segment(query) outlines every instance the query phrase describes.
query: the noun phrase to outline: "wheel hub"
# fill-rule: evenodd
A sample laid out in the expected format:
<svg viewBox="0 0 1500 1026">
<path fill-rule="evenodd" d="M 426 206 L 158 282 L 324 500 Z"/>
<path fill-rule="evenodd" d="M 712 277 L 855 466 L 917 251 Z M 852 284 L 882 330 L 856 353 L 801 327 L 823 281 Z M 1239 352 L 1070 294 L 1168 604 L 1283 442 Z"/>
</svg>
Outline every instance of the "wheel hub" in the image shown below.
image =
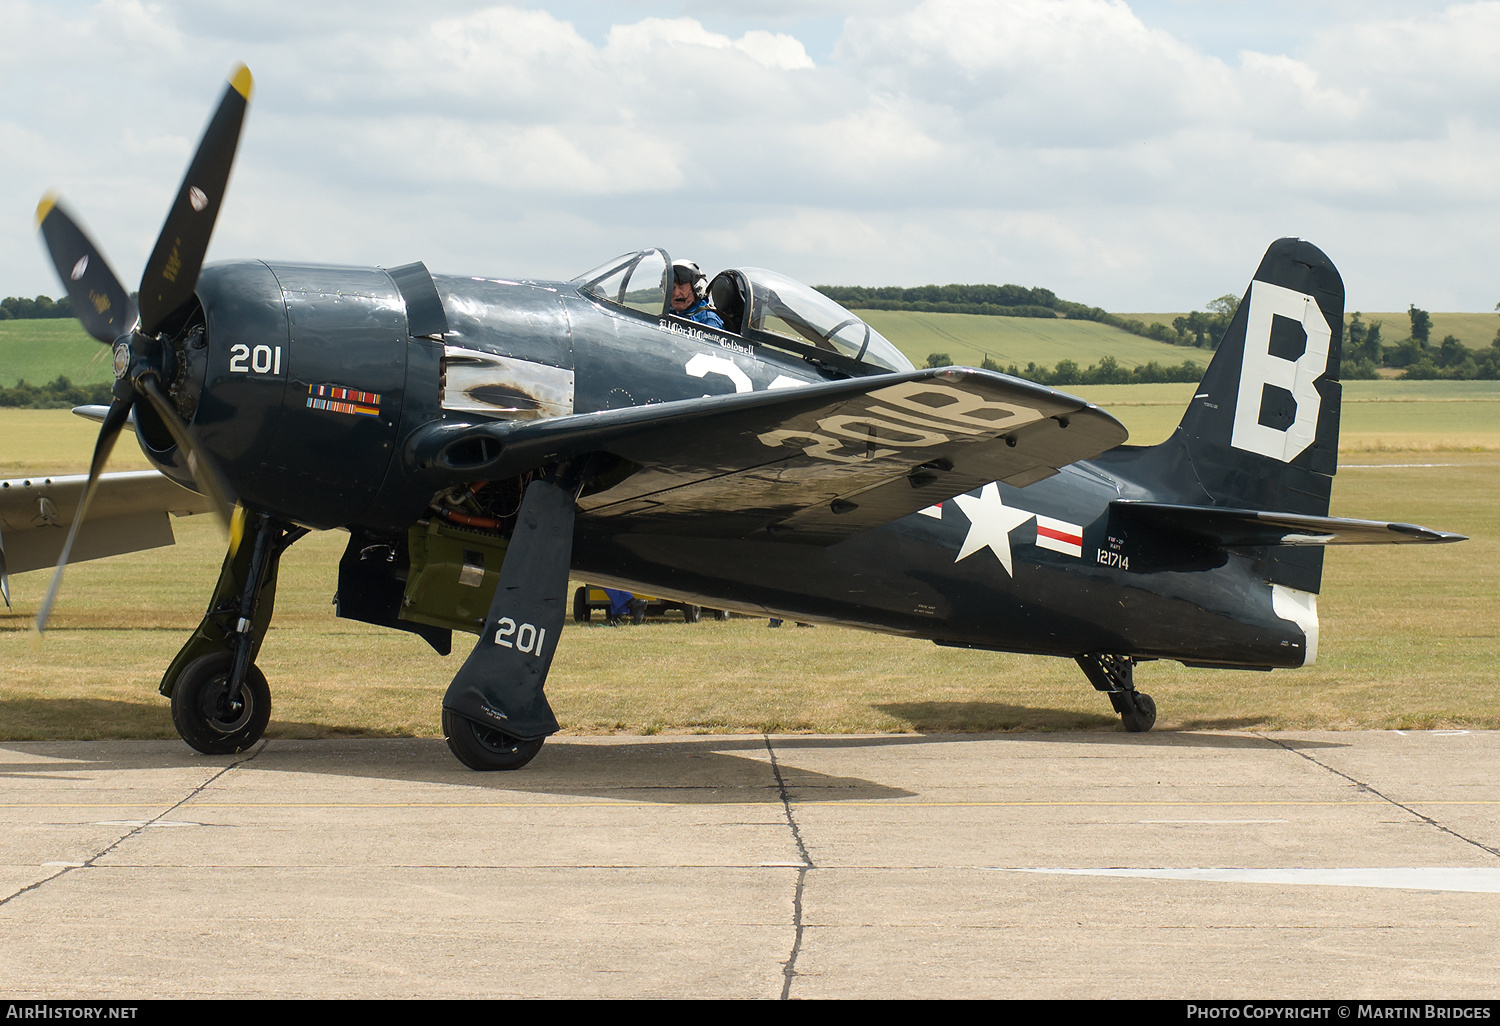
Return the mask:
<svg viewBox="0 0 1500 1026">
<path fill-rule="evenodd" d="M 204 688 L 200 696 L 199 708 L 205 722 L 213 729 L 224 734 L 230 734 L 243 728 L 249 721 L 253 712 L 253 702 L 248 690 L 242 685 L 237 696 L 232 699 L 224 688 Z"/>
</svg>

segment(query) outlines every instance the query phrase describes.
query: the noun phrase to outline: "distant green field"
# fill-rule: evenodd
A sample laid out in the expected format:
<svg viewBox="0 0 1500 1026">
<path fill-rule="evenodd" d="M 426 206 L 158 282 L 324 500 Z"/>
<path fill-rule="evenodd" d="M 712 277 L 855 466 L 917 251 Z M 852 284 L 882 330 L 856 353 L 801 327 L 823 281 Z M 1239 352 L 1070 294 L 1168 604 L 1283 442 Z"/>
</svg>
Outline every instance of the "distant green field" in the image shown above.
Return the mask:
<svg viewBox="0 0 1500 1026">
<path fill-rule="evenodd" d="M 1422 381 L 1378 380 L 1344 382 L 1340 449 L 1346 456 L 1372 452 L 1500 452 L 1500 381 Z M 85 472 L 99 426 L 63 410 L 0 409 L 0 477 Z M 1128 428 L 1131 444 L 1154 444 L 1169 437 L 1198 387 L 1192 384 L 1138 385 L 1081 386 L 1068 390 L 1108 410 Z M 112 470 L 143 469 L 150 466 L 133 440 L 127 436 L 116 448 L 109 464 Z"/>
<path fill-rule="evenodd" d="M 0 387 L 13 387 L 19 379 L 34 384 L 45 384 L 62 375 L 79 384 L 109 382 L 114 376 L 109 347 L 102 345 L 86 334 L 77 321 L 72 319 L 0 320 Z"/>
<path fill-rule="evenodd" d="M 1378 380 L 1343 382 L 1340 449 L 1344 454 L 1385 451 L 1500 451 L 1500 381 L 1420 381 Z M 1197 386 L 1190 384 L 1079 386 L 1068 390 L 1105 408 L 1128 427 L 1131 444 L 1153 444 L 1167 438 L 1180 420 Z"/>
<path fill-rule="evenodd" d="M 1210 354 L 1202 350 L 1155 342 L 1106 325 L 1088 321 L 900 311 L 861 310 L 857 313 L 895 344 L 917 366 L 924 366 L 930 353 L 947 353 L 955 363 L 978 366 L 987 355 L 1003 366 L 1014 364 L 1023 369 L 1030 361 L 1050 369 L 1063 359 L 1073 360 L 1084 368 L 1110 354 L 1124 367 L 1133 367 L 1152 361 L 1173 366 L 1190 359 L 1205 365 Z"/>
<path fill-rule="evenodd" d="M 1454 313 L 1432 312 L 1431 341 L 1438 342 L 1450 333 L 1470 348 L 1481 348 L 1489 346 L 1500 329 L 1500 316 L 1495 313 Z M 1404 310 L 1397 312 L 1361 312 L 1362 319 L 1367 325 L 1382 321 L 1382 340 L 1388 344 L 1408 338 L 1410 330 L 1409 314 Z M 1122 313 L 1117 316 L 1149 323 L 1159 322 L 1170 326 L 1175 318 L 1185 316 L 1185 312 L 1171 313 Z M 1346 324 L 1353 312 L 1349 310 L 1346 314 Z"/>
<path fill-rule="evenodd" d="M 1096 322 L 902 311 L 863 310 L 858 313 L 896 345 L 916 366 L 923 366 L 932 352 L 946 353 L 955 363 L 979 366 L 987 355 L 1003 366 L 1014 364 L 1023 369 L 1030 362 L 1050 368 L 1066 358 L 1086 367 L 1109 355 L 1128 368 L 1152 361 L 1171 366 L 1190 359 L 1206 365 L 1211 352 L 1156 342 Z M 11 388 L 19 378 L 38 385 L 63 375 L 80 384 L 109 381 L 112 373 L 108 348 L 95 342 L 72 320 L 0 320 L 0 385 Z M 1471 348 L 1488 347 L 1500 325 L 1500 316 L 1483 313 L 1432 313 L 1434 341 L 1452 333 Z M 1410 325 L 1406 313 L 1365 313 L 1365 321 L 1384 320 L 1383 336 L 1388 343 L 1404 338 Z M 1128 313 L 1120 316 L 1170 324 L 1178 313 Z"/>
<path fill-rule="evenodd" d="M 1124 366 L 1133 367 L 1153 360 L 1174 366 L 1189 358 L 1206 364 L 1207 352 L 1161 344 L 1094 322 L 887 311 L 860 311 L 872 325 L 899 347 L 918 366 L 923 366 L 932 352 L 946 352 L 956 363 L 979 365 L 987 354 L 1003 366 L 1014 363 L 1023 369 L 1031 361 L 1050 368 L 1063 359 L 1072 359 L 1085 367 L 1111 354 Z M 112 374 L 108 348 L 95 342 L 73 320 L 0 321 L 0 384 L 11 388 L 19 378 L 38 385 L 64 374 L 77 383 L 107 382 Z"/>
</svg>

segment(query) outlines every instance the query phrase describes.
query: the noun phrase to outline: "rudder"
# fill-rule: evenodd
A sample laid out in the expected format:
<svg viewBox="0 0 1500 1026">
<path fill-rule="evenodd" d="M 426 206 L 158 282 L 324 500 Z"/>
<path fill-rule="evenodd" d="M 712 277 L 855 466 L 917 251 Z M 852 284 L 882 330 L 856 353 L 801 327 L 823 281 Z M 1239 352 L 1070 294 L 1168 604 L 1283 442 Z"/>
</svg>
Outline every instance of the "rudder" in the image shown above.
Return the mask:
<svg viewBox="0 0 1500 1026">
<path fill-rule="evenodd" d="M 1270 245 L 1217 350 L 1170 445 L 1183 447 L 1198 483 L 1216 506 L 1325 516 L 1329 513 L 1332 478 L 1336 474 L 1341 394 L 1339 374 L 1345 288 L 1330 258 L 1310 243 L 1288 237 Z M 1267 578 L 1306 591 L 1318 591 L 1321 576 L 1322 548 L 1281 549 L 1268 554 Z"/>
</svg>

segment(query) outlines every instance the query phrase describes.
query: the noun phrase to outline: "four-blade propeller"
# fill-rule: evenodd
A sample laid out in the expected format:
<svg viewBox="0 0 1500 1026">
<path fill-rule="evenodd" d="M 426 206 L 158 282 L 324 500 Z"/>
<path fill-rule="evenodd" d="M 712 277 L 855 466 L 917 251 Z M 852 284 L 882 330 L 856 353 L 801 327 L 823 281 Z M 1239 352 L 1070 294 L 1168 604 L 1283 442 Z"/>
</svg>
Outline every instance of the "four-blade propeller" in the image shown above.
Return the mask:
<svg viewBox="0 0 1500 1026">
<path fill-rule="evenodd" d="M 44 198 L 36 211 L 39 229 L 80 322 L 93 337 L 114 347 L 115 395 L 97 439 L 87 482 L 51 583 L 37 615 L 36 631 L 44 631 L 71 551 L 103 467 L 132 410 L 143 400 L 155 413 L 185 455 L 197 487 L 212 500 L 233 541 L 234 498 L 213 457 L 193 438 L 162 382 L 171 379 L 172 350 L 160 332 L 173 315 L 192 300 L 219 208 L 224 196 L 252 85 L 250 70 L 241 64 L 232 74 L 222 100 L 208 124 L 142 274 L 138 304 L 133 302 L 99 249 L 52 194 Z"/>
</svg>

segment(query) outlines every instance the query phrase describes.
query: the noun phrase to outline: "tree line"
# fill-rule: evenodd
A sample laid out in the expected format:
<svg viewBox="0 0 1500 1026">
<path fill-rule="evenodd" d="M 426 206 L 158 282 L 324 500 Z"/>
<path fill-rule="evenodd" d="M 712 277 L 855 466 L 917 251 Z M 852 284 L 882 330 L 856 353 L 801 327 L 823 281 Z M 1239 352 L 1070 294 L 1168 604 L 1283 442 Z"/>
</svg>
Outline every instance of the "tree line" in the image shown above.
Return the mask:
<svg viewBox="0 0 1500 1026">
<path fill-rule="evenodd" d="M 1191 360 L 1175 365 L 1163 366 L 1155 360 L 1133 368 L 1121 367 L 1114 356 L 1104 356 L 1099 363 L 1082 369 L 1075 360 L 1060 360 L 1052 370 L 1031 361 L 1024 369 L 1013 363 L 1005 367 L 986 355 L 981 365 L 982 369 L 1000 372 L 1048 386 L 1198 382 L 1206 367 Z M 930 353 L 924 366 L 932 368 L 954 365 L 948 353 Z"/>
<path fill-rule="evenodd" d="M 71 298 L 67 296 L 54 300 L 44 295 L 39 295 L 31 299 L 11 296 L 0 300 L 0 320 L 70 318 L 74 316 Z"/>
<path fill-rule="evenodd" d="M 100 383 L 88 385 L 76 385 L 65 376 L 59 376 L 55 381 L 42 385 L 31 385 L 21 379 L 13 389 L 0 386 L 0 407 L 41 409 L 70 408 L 81 405 L 107 405 L 112 401 L 112 383 Z"/>
<path fill-rule="evenodd" d="M 972 285 L 950 284 L 912 287 L 817 286 L 817 290 L 847 308 L 1082 320 L 1102 323 L 1139 336 L 1176 345 L 1214 350 L 1238 303 L 1238 296 L 1226 295 L 1212 301 L 1207 309 L 1176 318 L 1171 325 L 1144 322 L 1112 314 L 1098 307 L 1063 299 L 1050 290 L 1013 285 Z"/>
<path fill-rule="evenodd" d="M 1489 347 L 1477 350 L 1471 349 L 1450 333 L 1437 343 L 1431 341 L 1431 314 L 1411 304 L 1408 311 L 1410 332 L 1407 338 L 1386 345 L 1382 337 L 1383 322 L 1364 323 L 1361 312 L 1354 312 L 1346 329 L 1341 376 L 1346 379 L 1376 378 L 1380 367 L 1402 370 L 1401 377 L 1417 380 L 1500 380 L 1500 329 Z"/>
<path fill-rule="evenodd" d="M 1366 322 L 1357 310 L 1346 325 L 1339 377 L 1344 380 L 1376 379 L 1380 367 L 1401 370 L 1399 377 L 1416 380 L 1500 380 L 1500 329 L 1488 348 L 1473 351 L 1450 333 L 1437 343 L 1431 341 L 1431 314 L 1412 305 L 1407 313 L 1412 326 L 1410 336 L 1388 345 L 1382 339 L 1383 321 Z M 1190 359 L 1176 366 L 1162 366 L 1154 361 L 1132 369 L 1121 367 L 1112 355 L 1081 369 L 1075 361 L 1061 360 L 1052 371 L 1031 362 L 1024 370 L 1012 364 L 1005 368 L 986 355 L 981 368 L 999 371 L 1047 385 L 1077 385 L 1173 382 L 1197 382 L 1204 368 Z M 1229 296 L 1216 300 L 1211 314 L 1194 322 L 1193 331 L 1206 322 L 1213 331 L 1211 343 L 1203 347 L 1215 349 L 1233 314 L 1233 307 L 1223 307 Z M 948 366 L 954 363 L 948 353 L 934 352 L 927 357 L 926 367 Z"/>
<path fill-rule="evenodd" d="M 1174 318 L 1172 324 L 1146 323 L 1059 298 L 1051 290 L 1010 285 L 951 285 L 911 287 L 818 286 L 819 291 L 850 309 L 903 310 L 1022 317 L 1045 317 L 1096 321 L 1163 343 L 1215 351 L 1241 300 L 1236 294 L 1225 294 L 1207 303 L 1205 309 Z M 1489 347 L 1473 350 L 1451 334 L 1433 343 L 1431 314 L 1411 304 L 1408 311 L 1410 330 L 1406 338 L 1387 343 L 1382 336 L 1383 321 L 1366 322 L 1357 310 L 1346 325 L 1342 354 L 1341 378 L 1353 380 L 1377 378 L 1381 368 L 1397 369 L 1408 379 L 1500 379 L 1500 330 Z M 1085 369 L 1066 359 L 1050 370 L 1031 364 L 1020 375 L 1043 384 L 1092 384 L 1198 380 L 1202 367 L 1190 360 L 1175 366 L 1146 365 L 1132 371 L 1120 367 L 1111 357 Z M 953 362 L 947 353 L 930 353 L 927 366 L 946 366 Z M 1003 368 L 986 357 L 983 367 L 1017 374 L 1017 366 Z"/>
<path fill-rule="evenodd" d="M 817 286 L 819 292 L 849 308 L 1090 320 L 1157 341 L 1211 351 L 1215 350 L 1239 304 L 1239 297 L 1228 293 L 1209 302 L 1205 309 L 1177 317 L 1170 326 L 1157 322 L 1148 324 L 1057 297 L 1051 290 L 1013 285 L 950 285 L 910 287 Z M 1500 330 L 1489 347 L 1473 351 L 1450 333 L 1437 343 L 1431 342 L 1431 313 L 1411 305 L 1408 311 L 1410 330 L 1408 337 L 1386 344 L 1382 336 L 1383 321 L 1364 322 L 1361 312 L 1355 311 L 1346 327 L 1341 378 L 1352 380 L 1376 378 L 1380 368 L 1398 369 L 1407 379 L 1500 379 Z M 1111 357 L 1081 370 L 1073 361 L 1062 360 L 1052 371 L 1030 364 L 1025 371 L 1001 367 L 986 357 L 984 368 L 1016 373 L 1043 384 L 1098 384 L 1155 381 L 1196 381 L 1202 370 L 1188 378 L 1195 361 L 1163 367 L 1153 362 L 1132 371 L 1118 366 Z M 9 296 L 0 301 L 0 320 L 72 318 L 71 297 L 56 299 L 40 295 L 31 298 Z M 0 406 L 67 405 L 59 396 L 79 387 L 61 378 L 45 386 L 29 386 L 20 381 L 15 389 L 0 389 Z M 929 355 L 928 367 L 952 364 L 947 353 Z"/>
</svg>

